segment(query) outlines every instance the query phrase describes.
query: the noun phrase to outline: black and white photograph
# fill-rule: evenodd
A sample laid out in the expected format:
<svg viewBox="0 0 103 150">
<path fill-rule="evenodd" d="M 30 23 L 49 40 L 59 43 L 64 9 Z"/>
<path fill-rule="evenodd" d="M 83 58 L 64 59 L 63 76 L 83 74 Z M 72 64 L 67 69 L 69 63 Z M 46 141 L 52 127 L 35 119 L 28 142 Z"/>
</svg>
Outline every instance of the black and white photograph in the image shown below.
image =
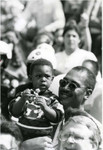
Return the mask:
<svg viewBox="0 0 103 150">
<path fill-rule="evenodd" d="M 1 98 L 0 103 L 0 150 L 103 150 L 103 100 L 102 93 L 103 95 L 102 54 L 102 36 L 103 34 L 102 29 L 103 25 L 102 20 L 102 7 L 103 3 L 102 0 L 0 0 L 0 76 L 0 94 Z"/>
</svg>

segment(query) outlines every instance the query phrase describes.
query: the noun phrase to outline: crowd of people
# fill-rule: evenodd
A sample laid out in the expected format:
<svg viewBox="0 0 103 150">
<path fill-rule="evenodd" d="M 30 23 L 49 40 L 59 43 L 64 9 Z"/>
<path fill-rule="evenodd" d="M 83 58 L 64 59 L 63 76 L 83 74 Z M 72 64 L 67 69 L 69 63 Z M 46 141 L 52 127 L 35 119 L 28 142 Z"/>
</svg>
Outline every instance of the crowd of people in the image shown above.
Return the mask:
<svg viewBox="0 0 103 150">
<path fill-rule="evenodd" d="M 102 0 L 65 0 L 10 0 L 5 0 L 1 2 L 1 21 L 0 28 L 1 32 L 0 49 L 0 61 L 1 83 L 0 122 L 1 129 L 0 142 L 0 149 L 27 150 L 81 150 L 103 150 L 102 107 L 102 33 Z"/>
</svg>

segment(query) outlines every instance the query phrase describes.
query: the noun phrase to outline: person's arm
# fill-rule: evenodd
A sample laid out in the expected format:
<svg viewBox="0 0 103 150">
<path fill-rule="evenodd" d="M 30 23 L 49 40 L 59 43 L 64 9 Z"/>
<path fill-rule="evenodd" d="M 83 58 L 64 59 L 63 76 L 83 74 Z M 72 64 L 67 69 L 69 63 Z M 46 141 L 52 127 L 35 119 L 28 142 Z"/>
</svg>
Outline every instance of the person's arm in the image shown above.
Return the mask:
<svg viewBox="0 0 103 150">
<path fill-rule="evenodd" d="M 11 111 L 14 117 L 19 117 L 22 112 L 23 112 L 26 107 L 26 101 L 30 99 L 31 97 L 32 99 L 32 94 L 30 94 L 30 90 L 28 89 L 27 89 L 23 92 L 22 93 L 21 98 L 20 96 L 15 99 L 15 101 L 11 107 L 12 107 L 12 110 Z"/>
<path fill-rule="evenodd" d="M 43 109 L 43 111 L 44 113 L 47 119 L 48 119 L 52 122 L 54 123 L 57 122 L 57 114 L 55 110 L 47 106 Z"/>
<path fill-rule="evenodd" d="M 36 8 L 35 4 L 35 0 L 29 0 L 31 1 L 27 1 L 27 4 L 25 8 L 22 12 L 20 15 L 19 13 L 19 15 L 16 19 L 14 26 L 15 31 L 18 32 L 23 33 L 21 34 L 26 34 L 27 31 L 29 27 L 35 27 L 35 19 L 32 15 L 32 13 L 35 13 L 35 6 Z"/>
<path fill-rule="evenodd" d="M 51 120 L 50 121 L 55 123 L 57 120 L 57 115 L 56 111 L 48 106 L 44 97 L 43 96 L 39 96 L 37 100 L 37 104 L 41 106 L 41 108 L 43 111 L 47 119 Z"/>
<path fill-rule="evenodd" d="M 15 117 L 19 117 L 21 113 L 24 109 L 25 102 L 26 100 L 24 98 L 18 97 L 15 99 L 15 101 L 12 106 L 12 110 L 11 111 L 13 116 Z"/>
<path fill-rule="evenodd" d="M 63 29 L 65 25 L 65 18 L 63 10 L 62 3 L 61 4 L 60 0 L 56 0 L 55 2 L 54 0 L 53 9 L 52 15 L 53 17 L 52 16 L 53 20 L 51 24 L 50 22 L 50 24 L 46 26 L 42 29 L 41 30 L 40 32 L 44 31 L 42 30 L 49 32 L 54 32 L 58 29 Z"/>
<path fill-rule="evenodd" d="M 33 149 L 40 150 L 55 150 L 53 147 L 52 143 L 52 139 L 46 136 L 42 137 L 33 138 L 25 141 L 21 144 L 20 150 L 29 150 L 27 149 L 31 150 L 35 150 Z"/>
<path fill-rule="evenodd" d="M 88 51 L 91 51 L 92 41 L 91 35 L 90 32 L 89 27 L 86 27 L 83 29 L 82 36 L 84 36 L 80 39 L 83 40 L 83 44 L 82 49 L 84 49 Z"/>
<path fill-rule="evenodd" d="M 91 14 L 90 21 L 94 21 L 95 22 L 100 23 L 99 20 L 98 13 L 100 10 L 101 8 L 102 10 L 102 0 L 96 0 L 92 11 Z"/>
<path fill-rule="evenodd" d="M 85 7 L 84 8 L 83 13 L 85 13 L 90 17 L 92 10 L 94 6 L 95 0 L 85 0 L 87 1 L 83 1 Z"/>
<path fill-rule="evenodd" d="M 81 21 L 79 22 L 79 26 L 81 30 L 81 41 L 83 41 L 83 44 L 82 49 L 84 49 L 88 51 L 91 51 L 92 41 L 91 35 L 88 24 L 89 24 L 89 18 L 87 14 L 85 13 L 84 12 L 81 16 Z"/>
</svg>

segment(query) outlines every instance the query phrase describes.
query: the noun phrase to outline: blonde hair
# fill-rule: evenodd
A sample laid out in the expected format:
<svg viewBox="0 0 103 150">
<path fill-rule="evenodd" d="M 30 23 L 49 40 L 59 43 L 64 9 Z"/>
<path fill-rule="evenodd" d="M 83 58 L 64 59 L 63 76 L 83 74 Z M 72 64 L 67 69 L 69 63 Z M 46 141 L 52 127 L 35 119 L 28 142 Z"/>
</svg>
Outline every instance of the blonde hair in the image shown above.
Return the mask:
<svg viewBox="0 0 103 150">
<path fill-rule="evenodd" d="M 94 145 L 95 144 L 96 144 L 98 148 L 101 142 L 101 139 L 100 132 L 99 128 L 95 121 L 91 118 L 87 116 L 83 116 L 79 115 L 76 116 L 70 117 L 66 122 L 64 126 L 63 125 L 63 129 L 62 132 L 64 130 L 66 126 L 69 126 L 67 125 L 71 122 L 74 122 L 76 124 L 80 124 L 85 126 L 90 130 L 91 130 L 93 134 L 91 138 L 90 138 Z"/>
</svg>

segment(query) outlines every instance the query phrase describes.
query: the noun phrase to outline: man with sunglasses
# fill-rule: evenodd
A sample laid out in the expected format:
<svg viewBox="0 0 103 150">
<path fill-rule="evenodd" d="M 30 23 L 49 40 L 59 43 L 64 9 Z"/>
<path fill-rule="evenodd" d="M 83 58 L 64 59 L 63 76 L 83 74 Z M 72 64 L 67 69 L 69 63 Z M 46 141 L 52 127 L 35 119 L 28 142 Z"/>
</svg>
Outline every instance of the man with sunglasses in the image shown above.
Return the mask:
<svg viewBox="0 0 103 150">
<path fill-rule="evenodd" d="M 85 102 L 89 97 L 91 95 L 95 85 L 96 81 L 95 77 L 92 72 L 85 68 L 86 67 L 80 66 L 79 66 L 72 68 L 64 77 L 64 78 L 60 80 L 59 85 L 59 95 L 60 101 L 64 108 L 65 113 L 65 115 L 67 111 L 72 108 L 74 109 L 77 108 L 79 110 L 84 111 L 84 106 Z M 62 124 L 59 124 L 56 130 L 53 142 L 54 142 L 54 147 L 56 147 L 58 143 L 57 136 L 58 138 L 58 133 L 59 133 L 63 125 L 64 125 L 65 119 L 60 123 Z M 101 127 L 102 129 L 100 122 L 98 121 L 90 115 L 88 113 L 88 116 L 94 120 L 100 129 L 101 132 Z M 101 133 L 102 135 L 102 132 Z"/>
<path fill-rule="evenodd" d="M 88 70 L 86 68 L 79 66 L 81 67 L 77 66 L 79 67 L 75 67 L 70 71 L 68 72 L 64 78 L 60 80 L 59 93 L 60 102 L 64 105 L 63 106 L 65 111 L 68 107 L 77 108 L 84 110 L 84 104 L 85 102 L 92 93 L 93 89 L 94 89 L 95 83 L 96 82 L 95 79 L 94 75 Z"/>
</svg>

